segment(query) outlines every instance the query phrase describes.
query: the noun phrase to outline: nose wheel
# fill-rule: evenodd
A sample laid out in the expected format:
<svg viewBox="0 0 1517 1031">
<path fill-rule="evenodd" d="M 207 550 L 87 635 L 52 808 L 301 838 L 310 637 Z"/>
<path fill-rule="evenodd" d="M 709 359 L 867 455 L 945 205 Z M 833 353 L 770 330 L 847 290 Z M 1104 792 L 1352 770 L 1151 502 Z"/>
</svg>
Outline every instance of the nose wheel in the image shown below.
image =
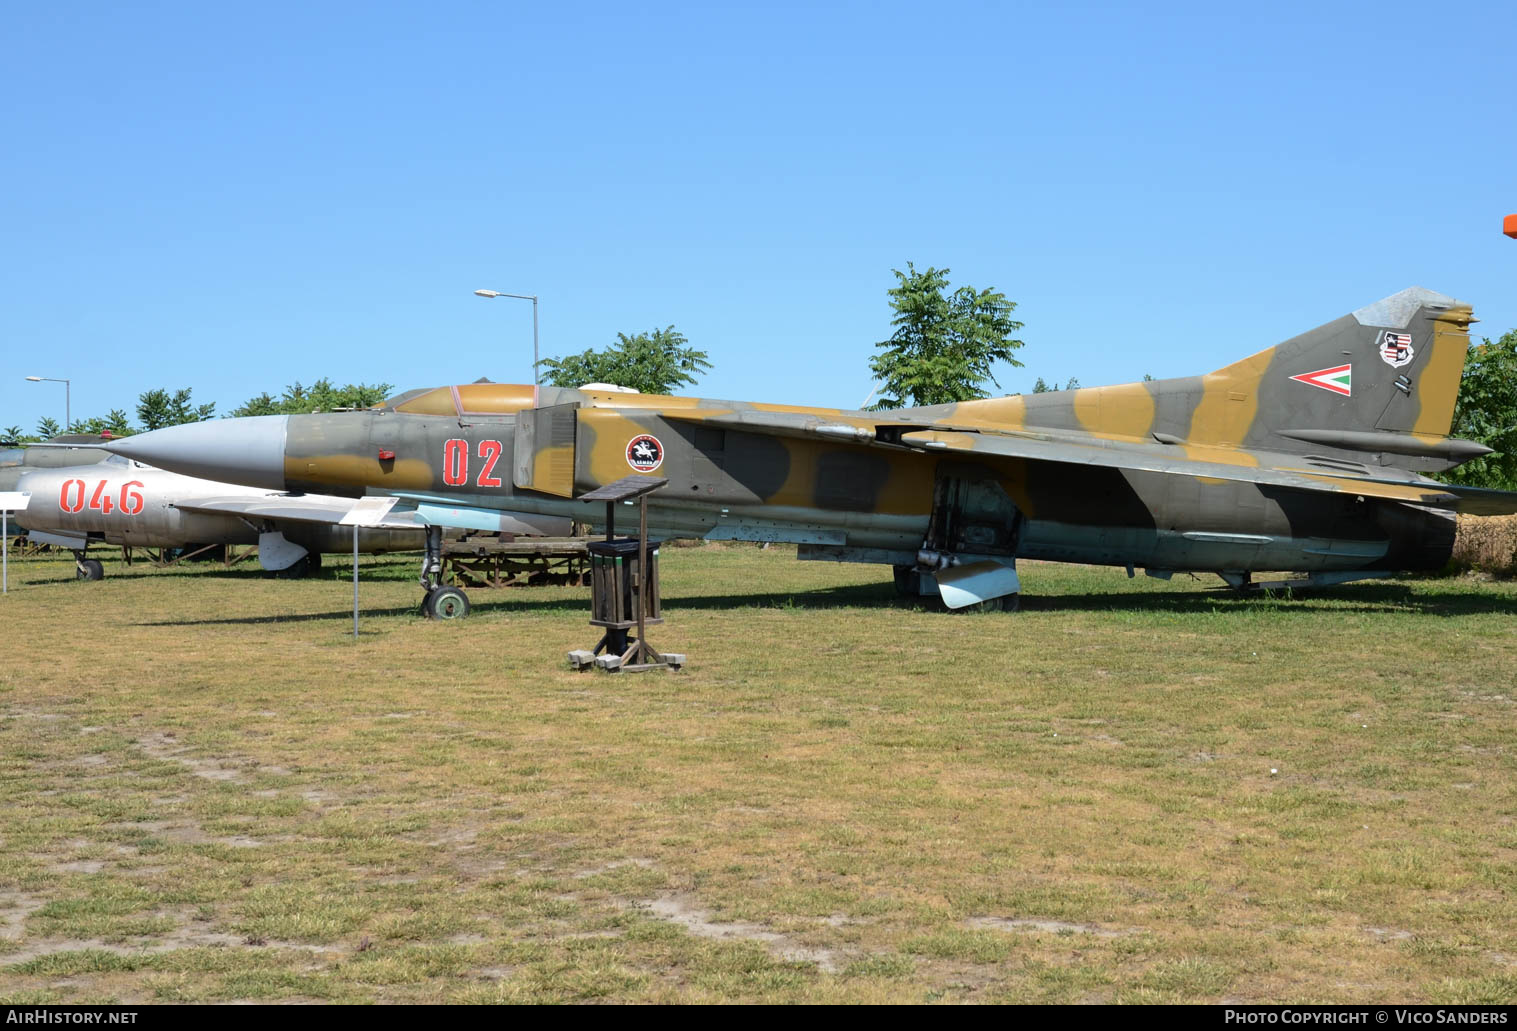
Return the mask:
<svg viewBox="0 0 1517 1031">
<path fill-rule="evenodd" d="M 97 560 L 85 558 L 82 552 L 76 552 L 76 579 L 86 581 L 98 581 L 102 579 L 104 574 L 102 563 Z"/>
<path fill-rule="evenodd" d="M 471 607 L 466 594 L 460 589 L 442 584 L 441 527 L 428 526 L 422 572 L 420 583 L 426 593 L 420 607 L 420 613 L 428 618 L 440 620 L 462 619 L 468 615 Z"/>
<path fill-rule="evenodd" d="M 423 613 L 431 619 L 442 620 L 461 619 L 469 614 L 471 606 L 466 594 L 456 587 L 444 586 L 430 591 L 423 603 Z"/>
</svg>

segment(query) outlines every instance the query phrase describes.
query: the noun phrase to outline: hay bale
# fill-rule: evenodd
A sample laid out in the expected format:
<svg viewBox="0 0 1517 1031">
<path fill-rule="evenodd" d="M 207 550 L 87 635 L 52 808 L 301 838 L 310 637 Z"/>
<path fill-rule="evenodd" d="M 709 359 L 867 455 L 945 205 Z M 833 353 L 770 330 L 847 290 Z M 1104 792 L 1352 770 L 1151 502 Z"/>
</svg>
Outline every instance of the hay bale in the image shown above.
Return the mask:
<svg viewBox="0 0 1517 1031">
<path fill-rule="evenodd" d="M 1502 576 L 1517 576 L 1517 515 L 1484 517 L 1459 515 L 1451 562 L 1457 570 L 1478 570 Z"/>
</svg>

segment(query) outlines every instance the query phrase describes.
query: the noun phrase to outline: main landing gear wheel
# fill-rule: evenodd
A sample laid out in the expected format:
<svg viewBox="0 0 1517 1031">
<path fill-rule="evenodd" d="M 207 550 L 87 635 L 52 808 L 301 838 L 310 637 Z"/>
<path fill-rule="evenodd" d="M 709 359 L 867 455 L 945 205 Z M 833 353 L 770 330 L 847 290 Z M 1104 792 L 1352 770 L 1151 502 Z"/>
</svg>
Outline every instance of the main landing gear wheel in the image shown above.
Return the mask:
<svg viewBox="0 0 1517 1031">
<path fill-rule="evenodd" d="M 895 590 L 899 596 L 916 599 L 920 596 L 920 575 L 913 566 L 895 565 L 893 569 Z"/>
<path fill-rule="evenodd" d="M 300 579 L 312 575 L 315 570 L 319 568 L 319 562 L 313 564 L 314 553 L 309 553 L 283 569 L 271 572 L 269 576 L 279 579 Z"/>
<path fill-rule="evenodd" d="M 76 564 L 76 579 L 88 581 L 100 581 L 103 577 L 103 566 L 100 561 L 92 559 L 81 559 Z"/>
<path fill-rule="evenodd" d="M 428 594 L 424 604 L 424 613 L 432 619 L 441 620 L 462 619 L 470 613 L 470 604 L 466 595 L 462 590 L 454 587 L 439 587 Z"/>
</svg>

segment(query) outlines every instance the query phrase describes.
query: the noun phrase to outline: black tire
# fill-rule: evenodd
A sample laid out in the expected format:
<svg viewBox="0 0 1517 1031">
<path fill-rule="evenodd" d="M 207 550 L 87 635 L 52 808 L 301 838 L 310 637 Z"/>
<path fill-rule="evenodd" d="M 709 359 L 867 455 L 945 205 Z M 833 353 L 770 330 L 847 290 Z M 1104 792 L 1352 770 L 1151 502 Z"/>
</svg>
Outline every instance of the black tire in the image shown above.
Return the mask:
<svg viewBox="0 0 1517 1031">
<path fill-rule="evenodd" d="M 102 562 L 92 559 L 84 559 L 79 561 L 76 573 L 76 579 L 88 581 L 98 581 L 102 579 L 104 574 Z"/>
<path fill-rule="evenodd" d="M 920 596 L 920 575 L 912 566 L 896 565 L 893 568 L 895 587 L 897 594 L 903 597 L 915 598 Z"/>
<path fill-rule="evenodd" d="M 311 574 L 311 563 L 312 553 L 308 553 L 290 565 L 280 570 L 273 571 L 270 575 L 280 579 L 296 579 L 305 577 Z"/>
<path fill-rule="evenodd" d="M 426 603 L 427 616 L 435 620 L 465 619 L 470 611 L 470 604 L 466 594 L 460 589 L 453 587 L 440 587 L 429 594 Z"/>
</svg>

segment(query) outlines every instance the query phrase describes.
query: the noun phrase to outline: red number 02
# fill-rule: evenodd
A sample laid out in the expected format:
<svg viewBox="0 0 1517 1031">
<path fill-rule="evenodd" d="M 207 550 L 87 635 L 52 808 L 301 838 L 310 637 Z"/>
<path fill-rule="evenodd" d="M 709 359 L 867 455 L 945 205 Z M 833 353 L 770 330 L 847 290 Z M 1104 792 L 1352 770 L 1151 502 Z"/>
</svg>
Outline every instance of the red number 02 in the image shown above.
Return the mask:
<svg viewBox="0 0 1517 1031">
<path fill-rule="evenodd" d="M 449 439 L 444 445 L 443 466 L 443 482 L 450 486 L 462 486 L 468 484 L 470 455 L 467 441 L 460 439 Z M 494 470 L 503 453 L 503 444 L 497 440 L 484 440 L 479 443 L 478 454 L 484 461 L 478 475 L 477 487 L 502 487 L 502 480 L 494 474 Z"/>
<path fill-rule="evenodd" d="M 445 485 L 458 486 L 467 484 L 469 455 L 467 441 L 459 439 L 450 439 L 445 443 L 443 466 L 443 478 Z"/>
<path fill-rule="evenodd" d="M 477 485 L 481 487 L 498 487 L 502 486 L 500 478 L 492 475 L 494 468 L 502 453 L 502 445 L 500 441 L 492 440 L 482 440 L 479 446 L 479 457 L 485 459 L 485 463 L 479 475 Z"/>
</svg>

